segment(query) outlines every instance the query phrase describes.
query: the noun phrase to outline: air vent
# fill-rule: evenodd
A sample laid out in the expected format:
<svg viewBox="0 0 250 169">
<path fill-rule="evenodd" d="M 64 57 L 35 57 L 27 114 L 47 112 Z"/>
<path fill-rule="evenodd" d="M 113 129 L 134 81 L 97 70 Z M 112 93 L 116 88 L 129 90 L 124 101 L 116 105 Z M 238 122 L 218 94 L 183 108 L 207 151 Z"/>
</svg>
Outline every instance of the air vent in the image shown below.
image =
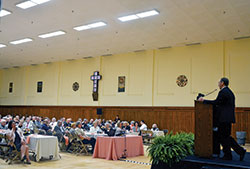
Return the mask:
<svg viewBox="0 0 250 169">
<path fill-rule="evenodd" d="M 170 46 L 166 46 L 168 47 L 161 47 L 157 49 L 161 49 L 160 50 L 166 49 L 173 48 Z"/>
<path fill-rule="evenodd" d="M 13 68 L 21 68 L 18 66 L 13 66 Z"/>
<path fill-rule="evenodd" d="M 234 40 L 238 40 L 250 38 L 250 36 L 241 36 L 243 37 L 238 37 L 234 38 Z"/>
<path fill-rule="evenodd" d="M 137 53 L 140 52 L 145 52 L 145 50 L 137 50 L 133 52 Z"/>
<path fill-rule="evenodd" d="M 76 59 L 67 59 L 67 61 L 74 61 Z"/>
<path fill-rule="evenodd" d="M 105 57 L 106 56 L 112 56 L 112 54 L 104 54 L 106 55 L 101 55 Z"/>
<path fill-rule="evenodd" d="M 202 43 L 189 43 L 191 44 L 186 44 L 186 46 L 190 46 L 199 45 Z"/>
<path fill-rule="evenodd" d="M 44 64 L 51 64 L 53 62 L 44 62 Z"/>
<path fill-rule="evenodd" d="M 37 66 L 39 64 L 31 64 L 31 66 Z"/>
<path fill-rule="evenodd" d="M 83 59 L 89 59 L 94 57 L 91 56 L 86 56 L 88 57 L 83 57 Z"/>
</svg>

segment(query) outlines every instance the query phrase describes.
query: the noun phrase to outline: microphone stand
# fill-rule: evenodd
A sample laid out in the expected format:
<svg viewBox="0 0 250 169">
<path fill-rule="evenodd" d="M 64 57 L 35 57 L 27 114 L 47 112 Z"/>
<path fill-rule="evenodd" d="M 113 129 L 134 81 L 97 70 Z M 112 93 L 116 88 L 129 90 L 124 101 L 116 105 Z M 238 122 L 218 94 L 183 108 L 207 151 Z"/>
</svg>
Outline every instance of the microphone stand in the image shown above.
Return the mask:
<svg viewBox="0 0 250 169">
<path fill-rule="evenodd" d="M 126 131 L 125 129 L 124 138 L 124 143 L 125 141 L 124 149 L 121 159 L 126 159 L 127 158 L 127 154 L 126 141 Z"/>
</svg>

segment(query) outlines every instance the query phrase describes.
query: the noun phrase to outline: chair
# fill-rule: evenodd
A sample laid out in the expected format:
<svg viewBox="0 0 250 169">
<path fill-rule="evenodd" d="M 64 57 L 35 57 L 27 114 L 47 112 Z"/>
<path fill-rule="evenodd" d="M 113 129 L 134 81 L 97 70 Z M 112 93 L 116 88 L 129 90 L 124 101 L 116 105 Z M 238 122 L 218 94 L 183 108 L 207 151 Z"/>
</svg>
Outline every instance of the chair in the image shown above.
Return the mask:
<svg viewBox="0 0 250 169">
<path fill-rule="evenodd" d="M 141 133 L 143 139 L 143 143 L 146 144 L 151 144 L 151 140 L 154 138 L 153 133 L 151 130 L 146 130 L 148 131 L 144 130 L 146 131 L 142 130 Z"/>
<path fill-rule="evenodd" d="M 167 129 L 163 129 L 164 134 L 165 136 L 168 132 L 168 130 Z"/>
<path fill-rule="evenodd" d="M 7 141 L 7 135 L 4 133 L 0 133 L 0 141 L 1 139 L 0 144 L 0 157 L 4 160 L 7 158 L 10 147 L 7 142 L 6 139 Z"/>
<path fill-rule="evenodd" d="M 87 148 L 88 144 L 85 144 L 81 141 L 76 142 L 78 143 L 78 150 L 77 155 L 79 155 L 83 153 L 86 153 L 84 154 L 88 155 L 88 146 Z"/>
<path fill-rule="evenodd" d="M 17 160 L 21 160 L 21 152 L 17 150 L 17 149 L 14 143 L 6 137 L 6 141 L 9 146 L 9 149 L 7 157 L 6 163 L 10 164 L 8 165 L 12 164 L 12 162 Z"/>
<path fill-rule="evenodd" d="M 79 142 L 78 144 L 77 141 L 77 137 L 75 132 L 73 131 L 75 130 L 70 130 L 70 131 L 66 133 L 66 135 L 69 139 L 69 144 L 71 145 L 70 148 L 72 151 L 72 153 L 77 153 L 78 149 Z"/>
</svg>

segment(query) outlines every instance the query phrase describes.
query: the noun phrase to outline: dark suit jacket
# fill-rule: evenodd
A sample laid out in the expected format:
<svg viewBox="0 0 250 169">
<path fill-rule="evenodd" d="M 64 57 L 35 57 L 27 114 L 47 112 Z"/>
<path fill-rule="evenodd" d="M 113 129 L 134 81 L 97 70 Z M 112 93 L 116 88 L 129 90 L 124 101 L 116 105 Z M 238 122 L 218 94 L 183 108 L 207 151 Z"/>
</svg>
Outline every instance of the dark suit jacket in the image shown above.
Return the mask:
<svg viewBox="0 0 250 169">
<path fill-rule="evenodd" d="M 211 100 L 213 101 L 208 100 L 204 100 L 204 103 L 207 104 L 213 104 L 215 107 L 216 105 L 217 112 L 219 113 L 219 117 L 218 121 L 221 123 L 235 123 L 235 97 L 232 91 L 227 87 L 226 87 L 221 90 L 220 91 L 216 99 L 217 100 Z"/>
<path fill-rule="evenodd" d="M 54 129 L 55 132 L 58 133 L 62 134 L 63 135 L 65 133 L 63 129 L 62 131 L 60 127 L 56 125 Z"/>
<path fill-rule="evenodd" d="M 109 136 L 115 136 L 115 134 L 116 130 L 112 128 L 111 127 L 109 131 L 106 129 L 103 130 L 105 134 L 107 134 Z"/>
</svg>

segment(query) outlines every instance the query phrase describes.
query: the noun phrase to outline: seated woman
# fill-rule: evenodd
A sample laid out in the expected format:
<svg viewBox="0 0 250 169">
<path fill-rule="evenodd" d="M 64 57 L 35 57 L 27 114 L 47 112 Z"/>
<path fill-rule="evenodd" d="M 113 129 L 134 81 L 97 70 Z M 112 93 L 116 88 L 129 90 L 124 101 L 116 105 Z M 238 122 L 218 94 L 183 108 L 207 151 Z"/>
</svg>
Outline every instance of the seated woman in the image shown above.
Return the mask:
<svg viewBox="0 0 250 169">
<path fill-rule="evenodd" d="M 27 145 L 26 144 L 22 131 L 18 128 L 17 128 L 15 123 L 14 121 L 10 121 L 8 125 L 8 130 L 9 128 L 10 132 L 8 136 L 9 138 L 12 142 L 12 144 L 14 144 L 17 150 L 18 151 L 20 152 L 21 150 L 21 161 L 25 161 L 24 160 L 26 156 L 26 164 L 31 164 L 29 157 L 29 149 Z"/>
<path fill-rule="evenodd" d="M 138 121 L 137 123 L 136 121 L 132 127 L 132 131 L 135 132 L 140 132 L 140 129 Z"/>
<path fill-rule="evenodd" d="M 94 127 L 91 127 L 89 132 L 92 133 L 102 133 L 102 131 L 98 125 L 98 121 L 94 121 L 93 126 Z"/>
<path fill-rule="evenodd" d="M 115 136 L 120 136 L 124 134 L 125 133 L 125 129 L 122 129 L 122 123 L 118 122 L 117 122 L 116 126 L 117 125 L 115 133 Z"/>
</svg>

